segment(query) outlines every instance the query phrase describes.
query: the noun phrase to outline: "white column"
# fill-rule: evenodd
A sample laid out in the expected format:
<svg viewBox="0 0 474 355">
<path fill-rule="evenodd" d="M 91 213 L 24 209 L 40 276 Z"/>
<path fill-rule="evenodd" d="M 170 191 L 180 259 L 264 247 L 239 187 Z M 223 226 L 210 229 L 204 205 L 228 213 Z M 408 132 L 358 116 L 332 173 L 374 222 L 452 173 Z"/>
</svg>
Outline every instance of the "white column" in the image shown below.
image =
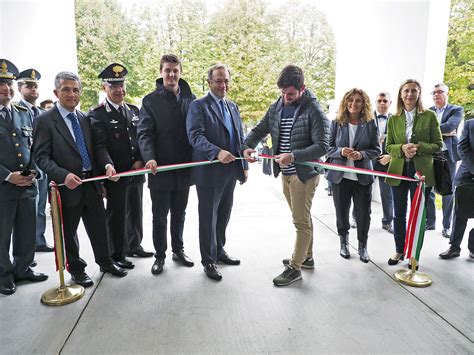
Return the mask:
<svg viewBox="0 0 474 355">
<path fill-rule="evenodd" d="M 74 4 L 74 0 L 0 0 L 0 57 L 12 61 L 20 71 L 31 68 L 37 69 L 41 74 L 39 85 L 40 96 L 38 102 L 48 98 L 54 100 L 54 77 L 59 72 L 65 70 L 77 73 L 77 61 Z"/>
</svg>

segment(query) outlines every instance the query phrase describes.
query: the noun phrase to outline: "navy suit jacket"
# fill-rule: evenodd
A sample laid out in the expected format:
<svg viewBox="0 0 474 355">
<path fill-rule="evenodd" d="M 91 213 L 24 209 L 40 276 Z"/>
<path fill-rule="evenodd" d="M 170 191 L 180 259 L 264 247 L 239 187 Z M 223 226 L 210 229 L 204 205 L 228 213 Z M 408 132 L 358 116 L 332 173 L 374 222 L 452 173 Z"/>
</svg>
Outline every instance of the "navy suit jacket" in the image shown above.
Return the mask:
<svg viewBox="0 0 474 355">
<path fill-rule="evenodd" d="M 472 181 L 474 178 L 474 119 L 465 121 L 463 130 L 459 141 L 458 148 L 458 152 L 461 158 L 462 162 L 457 171 L 455 182 L 456 186 L 463 182 L 468 181 Z"/>
<path fill-rule="evenodd" d="M 372 160 L 378 157 L 381 151 L 378 135 L 378 129 L 374 120 L 367 122 L 362 122 L 357 128 L 354 139 L 353 146 L 354 150 L 361 152 L 363 156 L 363 160 L 354 161 L 354 167 L 368 169 L 372 170 Z M 331 124 L 331 133 L 327 155 L 330 158 L 332 158 L 332 163 L 343 165 L 347 165 L 347 158 L 342 156 L 341 153 L 343 147 L 349 147 L 349 128 L 347 123 L 340 127 L 334 119 Z M 341 182 L 344 172 L 329 170 L 327 177 L 328 180 L 336 184 Z M 360 184 L 365 185 L 373 183 L 374 179 L 373 175 L 368 175 L 356 174 Z"/>
<path fill-rule="evenodd" d="M 227 150 L 236 156 L 241 156 L 240 148 L 243 143 L 243 133 L 242 122 L 238 108 L 233 102 L 226 100 L 232 119 L 235 140 L 238 147 L 230 147 L 230 135 L 225 125 L 220 108 L 212 96 L 210 94 L 194 101 L 190 104 L 186 120 L 187 132 L 190 144 L 193 148 L 192 161 L 201 161 L 206 160 L 211 161 L 216 159 L 218 154 L 221 149 Z M 215 187 L 223 185 L 229 175 L 241 181 L 245 180 L 244 170 L 249 169 L 246 160 L 237 160 L 229 164 L 224 164 L 218 163 L 211 165 L 193 168 L 192 173 L 193 181 L 198 185 L 202 186 Z"/>
<path fill-rule="evenodd" d="M 459 106 L 447 104 L 446 109 L 444 110 L 440 124 L 440 129 L 442 134 L 449 133 L 455 130 L 457 130 L 459 125 L 463 118 L 464 114 L 463 108 Z M 450 159 L 454 162 L 459 161 L 460 157 L 457 150 L 458 140 L 458 136 L 443 136 L 442 137 L 448 151 Z M 429 108 L 435 112 L 436 112 L 436 107 Z"/>
</svg>

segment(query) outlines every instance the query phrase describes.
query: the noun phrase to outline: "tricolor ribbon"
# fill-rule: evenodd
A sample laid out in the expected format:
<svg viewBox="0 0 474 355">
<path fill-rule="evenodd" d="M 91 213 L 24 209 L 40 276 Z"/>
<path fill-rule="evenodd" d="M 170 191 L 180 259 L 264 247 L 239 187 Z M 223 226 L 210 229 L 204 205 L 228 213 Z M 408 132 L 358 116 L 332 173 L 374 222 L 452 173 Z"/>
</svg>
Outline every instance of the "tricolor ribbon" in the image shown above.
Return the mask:
<svg viewBox="0 0 474 355">
<path fill-rule="evenodd" d="M 316 167 L 343 172 L 350 172 L 358 174 L 369 175 L 386 178 L 391 178 L 413 182 L 417 182 L 418 185 L 412 202 L 406 236 L 405 249 L 406 258 L 412 257 L 414 251 L 414 258 L 418 261 L 423 242 L 425 221 L 425 195 L 424 190 L 425 184 L 418 172 L 413 179 L 412 178 L 401 175 L 348 166 L 337 164 L 318 161 L 308 161 L 295 163 L 309 166 Z M 219 160 L 173 164 L 158 166 L 156 169 L 156 173 L 219 163 Z M 67 268 L 67 263 L 64 244 L 62 221 L 62 210 L 60 198 L 58 189 L 57 194 L 58 215 L 60 219 L 58 228 L 60 233 L 62 242 L 58 245 L 55 244 L 56 255 L 61 252 Z M 117 177 L 126 177 L 142 175 L 153 173 L 152 169 L 144 168 L 142 169 L 132 170 L 118 173 L 112 176 Z M 105 180 L 110 177 L 103 175 L 94 177 L 82 180 L 82 183 Z M 254 157 L 258 159 L 264 159 L 275 160 L 275 156 L 261 154 Z M 56 266 L 64 268 L 65 266 L 58 263 L 61 258 L 56 257 Z M 240 156 L 235 159 L 245 159 Z M 64 184 L 54 185 L 57 186 L 64 186 Z"/>
</svg>

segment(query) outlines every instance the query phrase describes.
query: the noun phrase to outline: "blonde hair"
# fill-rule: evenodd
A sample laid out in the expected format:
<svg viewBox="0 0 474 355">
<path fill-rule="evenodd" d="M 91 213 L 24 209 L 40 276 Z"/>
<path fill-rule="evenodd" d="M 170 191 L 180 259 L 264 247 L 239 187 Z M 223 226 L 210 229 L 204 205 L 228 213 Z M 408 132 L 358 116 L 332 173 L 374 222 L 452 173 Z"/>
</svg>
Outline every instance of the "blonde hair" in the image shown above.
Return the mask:
<svg viewBox="0 0 474 355">
<path fill-rule="evenodd" d="M 421 113 L 425 111 L 425 109 L 422 102 L 421 93 L 421 86 L 419 82 L 417 80 L 413 79 L 407 79 L 400 85 L 397 98 L 397 110 L 396 115 L 399 116 L 403 114 L 405 108 L 404 103 L 401 97 L 401 93 L 404 86 L 411 83 L 415 84 L 418 88 L 419 92 L 419 97 L 416 104 L 416 111 L 417 113 Z"/>
<path fill-rule="evenodd" d="M 361 89 L 357 88 L 353 88 L 344 95 L 340 103 L 338 111 L 336 117 L 336 122 L 341 126 L 349 122 L 350 114 L 347 108 L 348 102 L 351 96 L 357 94 L 361 96 L 363 100 L 363 108 L 361 112 L 361 121 L 366 122 L 373 120 L 374 118 L 373 112 L 369 97 L 365 91 Z"/>
</svg>

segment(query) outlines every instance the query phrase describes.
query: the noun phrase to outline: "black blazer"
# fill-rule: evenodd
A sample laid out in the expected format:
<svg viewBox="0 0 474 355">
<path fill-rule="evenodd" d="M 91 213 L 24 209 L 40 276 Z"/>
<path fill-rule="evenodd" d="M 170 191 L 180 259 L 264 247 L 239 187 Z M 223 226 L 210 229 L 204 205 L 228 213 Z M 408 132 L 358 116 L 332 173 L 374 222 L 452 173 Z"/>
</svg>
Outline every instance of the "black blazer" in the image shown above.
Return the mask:
<svg viewBox="0 0 474 355">
<path fill-rule="evenodd" d="M 136 161 L 142 161 L 138 145 L 136 127 L 138 123 L 138 109 L 136 106 L 125 104 L 124 109 L 125 117 L 119 112 L 107 101 L 91 110 L 88 116 L 91 122 L 93 134 L 93 141 L 99 172 L 105 173 L 105 165 L 111 162 L 117 172 L 122 172 L 130 170 Z M 144 182 L 144 176 L 138 176 Z"/>
<path fill-rule="evenodd" d="M 56 106 L 52 109 L 47 111 L 37 117 L 34 123 L 33 138 L 33 142 L 34 155 L 37 163 L 41 170 L 47 174 L 50 181 L 54 181 L 59 184 L 64 183 L 66 176 L 71 172 L 78 176 L 81 176 L 82 170 L 82 159 L 74 139 L 59 111 Z M 76 110 L 86 145 L 92 165 L 92 172 L 94 176 L 98 175 L 98 171 L 93 152 L 92 128 L 89 120 L 84 113 Z M 82 192 L 82 185 L 72 190 L 65 187 L 60 187 L 61 197 L 64 203 L 77 203 L 80 201 Z"/>
</svg>

